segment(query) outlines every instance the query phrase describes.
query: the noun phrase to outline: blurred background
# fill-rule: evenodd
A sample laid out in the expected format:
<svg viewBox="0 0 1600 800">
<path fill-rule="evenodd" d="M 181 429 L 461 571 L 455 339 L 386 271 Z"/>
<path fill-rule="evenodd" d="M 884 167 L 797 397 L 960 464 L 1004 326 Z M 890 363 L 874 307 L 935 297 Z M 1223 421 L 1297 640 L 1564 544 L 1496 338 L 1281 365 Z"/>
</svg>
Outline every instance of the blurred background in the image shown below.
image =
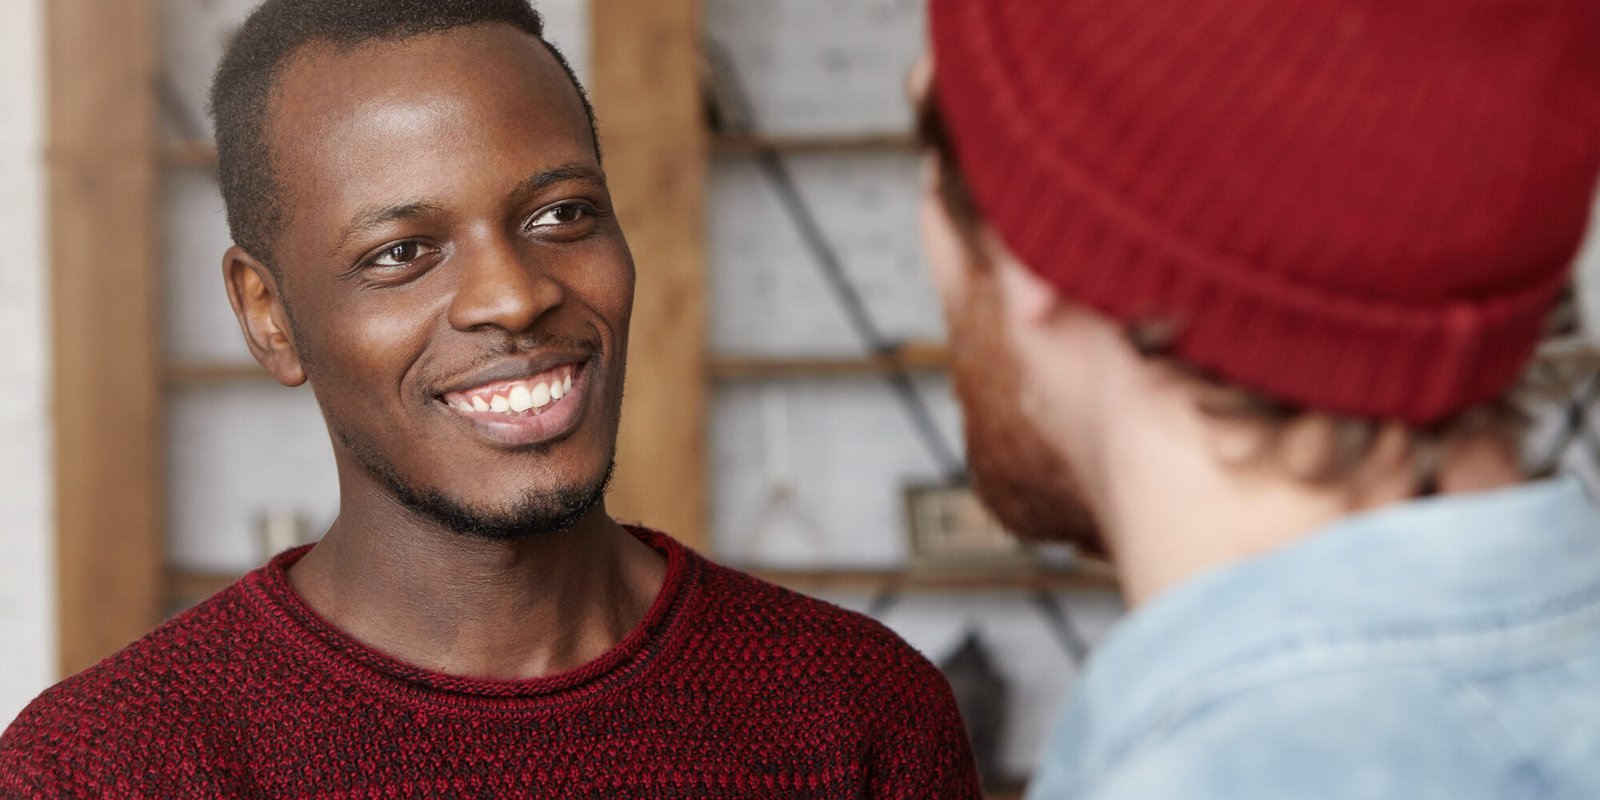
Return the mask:
<svg viewBox="0 0 1600 800">
<path fill-rule="evenodd" d="M 1024 779 L 1085 653 L 1122 611 L 1106 569 L 1062 552 L 1022 551 L 1004 537 L 961 489 L 961 419 L 948 387 L 942 322 L 917 246 L 918 161 L 901 81 L 923 46 L 923 0 L 541 0 L 551 38 L 573 63 L 596 103 L 614 192 L 641 273 L 613 513 L 663 529 L 717 559 L 880 618 L 950 672 L 992 782 L 999 788 Z M 0 28 L 14 34 L 0 60 L 0 371 L 13 382 L 0 406 L 0 727 L 48 683 L 95 661 L 290 545 L 316 538 L 339 504 L 329 444 L 310 390 L 278 387 L 248 358 L 222 290 L 219 263 L 228 241 L 204 96 L 223 47 L 255 0 L 0 0 Z M 1590 282 L 1584 281 L 1543 367 L 1572 387 L 1543 398 L 1528 449 L 1530 466 L 1558 463 L 1592 478 L 1600 443 L 1584 415 L 1599 388 L 1583 330 Z M 1592 273 L 1600 256 L 1592 236 L 1582 261 Z"/>
</svg>

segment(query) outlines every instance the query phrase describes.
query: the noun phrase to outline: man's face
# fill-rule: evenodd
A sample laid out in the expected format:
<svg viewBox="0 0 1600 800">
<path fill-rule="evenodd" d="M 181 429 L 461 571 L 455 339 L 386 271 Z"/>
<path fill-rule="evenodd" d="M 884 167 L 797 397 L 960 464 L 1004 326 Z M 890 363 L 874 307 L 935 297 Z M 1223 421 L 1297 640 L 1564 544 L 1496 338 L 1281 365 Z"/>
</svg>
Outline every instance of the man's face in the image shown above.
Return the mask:
<svg viewBox="0 0 1600 800">
<path fill-rule="evenodd" d="M 1065 456 L 1052 448 L 1052 441 L 1023 407 L 1031 396 L 1022 359 L 1007 333 L 1016 324 L 1014 304 L 1007 304 L 1000 270 L 1022 267 L 981 235 L 963 238 L 938 191 L 941 168 L 935 155 L 927 155 L 920 211 L 923 242 L 950 329 L 953 383 L 964 412 L 969 467 L 975 491 L 1006 529 L 1024 539 L 1069 542 L 1092 554 L 1103 555 L 1105 548 Z M 931 64 L 925 59 L 912 73 L 910 91 L 914 103 L 930 102 Z"/>
<path fill-rule="evenodd" d="M 306 48 L 287 67 L 270 110 L 268 137 L 287 221 L 276 240 L 280 288 L 299 355 L 330 427 L 345 486 L 385 491 L 455 530 L 501 539 L 572 524 L 598 504 L 611 464 L 618 422 L 634 275 L 578 95 L 552 54 L 539 41 L 505 24 L 468 27 L 338 51 L 325 45 Z"/>
<path fill-rule="evenodd" d="M 1069 542 L 1092 554 L 1103 555 L 1105 547 L 1064 455 L 1052 448 L 1051 440 L 1021 406 L 1028 392 L 1023 365 L 1004 333 L 1006 311 L 993 267 L 949 266 L 973 272 L 956 279 L 961 287 L 945 297 L 952 346 L 952 379 L 964 412 L 969 469 L 975 491 L 1007 530 L 1026 540 Z M 943 283 L 947 292 L 954 288 L 947 278 Z"/>
</svg>

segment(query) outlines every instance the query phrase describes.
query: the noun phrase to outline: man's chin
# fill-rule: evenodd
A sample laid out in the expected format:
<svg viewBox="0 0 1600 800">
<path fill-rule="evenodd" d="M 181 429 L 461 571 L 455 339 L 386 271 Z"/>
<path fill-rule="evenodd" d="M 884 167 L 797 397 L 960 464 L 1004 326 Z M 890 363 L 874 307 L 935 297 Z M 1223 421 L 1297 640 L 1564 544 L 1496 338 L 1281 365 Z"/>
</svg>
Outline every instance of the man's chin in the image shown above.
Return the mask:
<svg viewBox="0 0 1600 800">
<path fill-rule="evenodd" d="M 1083 502 L 1060 487 L 1035 485 L 1029 480 L 1016 481 L 984 468 L 974 459 L 972 479 L 975 493 L 1005 529 L 1019 540 L 1031 543 L 1070 544 L 1083 554 L 1096 557 L 1106 557 L 1109 551 L 1088 508 Z"/>
<path fill-rule="evenodd" d="M 469 499 L 402 475 L 393 461 L 366 440 L 337 429 L 338 439 L 369 474 L 378 479 L 399 504 L 414 514 L 452 532 L 476 539 L 501 542 L 523 540 L 570 529 L 596 510 L 603 514 L 603 501 L 615 468 L 614 458 L 608 456 L 598 473 L 556 486 L 532 487 L 510 487 L 496 496 Z"/>
<path fill-rule="evenodd" d="M 390 487 L 403 506 L 457 534 L 476 539 L 500 542 L 520 541 L 571 529 L 592 513 L 603 512 L 603 500 L 611 474 L 609 469 L 602 480 L 593 483 L 537 492 L 529 492 L 512 503 L 472 504 L 448 497 L 436 490 L 398 485 Z"/>
<path fill-rule="evenodd" d="M 970 474 L 976 493 L 1006 529 L 1024 541 L 1070 543 L 1090 554 L 1104 555 L 1106 547 L 1064 454 L 1051 447 L 1043 429 L 1025 414 L 1020 402 L 1024 387 L 1020 362 L 1005 338 L 995 278 L 987 273 L 975 276 L 972 289 L 952 326 L 954 387 L 966 417 L 966 440 Z"/>
</svg>

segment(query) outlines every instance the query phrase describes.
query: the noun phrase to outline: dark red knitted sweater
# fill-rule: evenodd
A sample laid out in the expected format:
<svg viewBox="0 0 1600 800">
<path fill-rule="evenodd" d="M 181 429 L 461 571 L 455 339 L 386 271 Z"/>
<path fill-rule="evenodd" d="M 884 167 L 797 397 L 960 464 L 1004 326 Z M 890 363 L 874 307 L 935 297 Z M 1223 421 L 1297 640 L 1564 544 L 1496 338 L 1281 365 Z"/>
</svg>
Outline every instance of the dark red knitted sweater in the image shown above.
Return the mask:
<svg viewBox="0 0 1600 800">
<path fill-rule="evenodd" d="M 959 717 L 942 674 L 891 632 L 872 620 L 712 564 L 662 534 L 634 532 L 669 558 L 666 584 L 639 627 L 600 659 L 572 672 L 523 682 L 478 681 L 419 670 L 364 647 L 317 617 L 290 588 L 284 572 L 305 550 L 291 551 L 98 665 L 44 692 L 0 738 L 0 797 L 219 798 L 975 798 L 981 796 Z"/>
</svg>

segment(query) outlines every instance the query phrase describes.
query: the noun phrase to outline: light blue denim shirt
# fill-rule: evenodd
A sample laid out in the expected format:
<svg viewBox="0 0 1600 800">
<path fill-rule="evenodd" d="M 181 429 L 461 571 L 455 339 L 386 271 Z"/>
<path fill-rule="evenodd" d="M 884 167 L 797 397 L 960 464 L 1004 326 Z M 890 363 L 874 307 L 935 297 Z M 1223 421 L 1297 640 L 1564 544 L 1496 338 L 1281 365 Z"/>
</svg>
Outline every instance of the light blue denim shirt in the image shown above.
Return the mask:
<svg viewBox="0 0 1600 800">
<path fill-rule="evenodd" d="M 1491 492 L 1420 500 L 1347 518 L 1286 549 L 1198 576 L 1154 599 L 1115 628 L 1089 662 L 1044 758 L 1028 798 L 1114 800 L 1449 798 L 1600 798 L 1600 517 L 1576 481 L 1562 478 Z"/>
</svg>

